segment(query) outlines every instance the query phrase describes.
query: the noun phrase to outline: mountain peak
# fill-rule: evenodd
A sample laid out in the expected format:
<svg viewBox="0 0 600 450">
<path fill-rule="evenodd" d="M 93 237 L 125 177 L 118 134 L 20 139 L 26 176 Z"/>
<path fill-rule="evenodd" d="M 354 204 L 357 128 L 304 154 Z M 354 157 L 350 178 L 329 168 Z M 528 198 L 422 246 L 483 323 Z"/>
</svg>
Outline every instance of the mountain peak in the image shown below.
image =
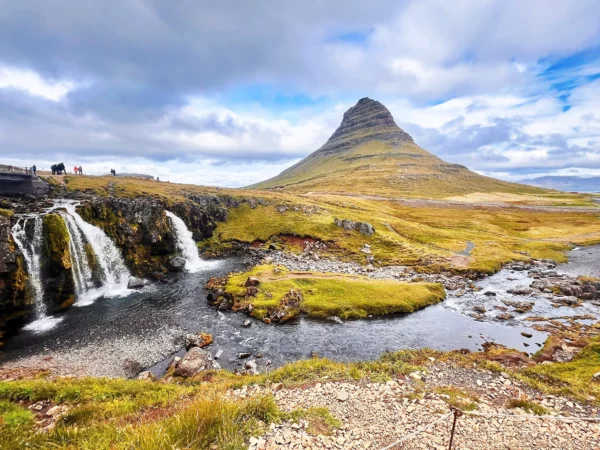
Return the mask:
<svg viewBox="0 0 600 450">
<path fill-rule="evenodd" d="M 382 131 L 402 134 L 393 137 L 412 142 L 412 138 L 397 126 L 389 110 L 381 103 L 367 97 L 359 99 L 356 105 L 347 110 L 344 114 L 342 122 L 330 138 L 328 142 L 347 137 L 357 132 L 377 132 Z"/>
</svg>

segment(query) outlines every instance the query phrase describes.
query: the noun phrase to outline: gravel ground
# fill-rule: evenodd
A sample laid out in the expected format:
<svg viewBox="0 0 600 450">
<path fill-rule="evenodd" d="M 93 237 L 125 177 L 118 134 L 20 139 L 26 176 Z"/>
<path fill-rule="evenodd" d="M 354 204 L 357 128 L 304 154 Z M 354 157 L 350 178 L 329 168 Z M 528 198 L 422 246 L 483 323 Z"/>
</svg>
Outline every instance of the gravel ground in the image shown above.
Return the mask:
<svg viewBox="0 0 600 450">
<path fill-rule="evenodd" d="M 156 330 L 156 335 L 152 338 L 128 336 L 86 344 L 79 347 L 69 347 L 64 350 L 48 351 L 2 363 L 1 368 L 8 371 L 18 368 L 25 369 L 49 369 L 52 373 L 67 376 L 124 377 L 133 377 L 144 368 L 152 365 L 181 348 L 182 344 L 182 336 L 186 333 L 181 329 L 164 328 Z"/>
<path fill-rule="evenodd" d="M 544 395 L 512 379 L 507 375 L 472 369 L 458 368 L 440 364 L 425 373 L 416 373 L 385 383 L 372 383 L 324 382 L 301 388 L 281 389 L 274 393 L 276 401 L 283 410 L 290 411 L 297 408 L 326 407 L 343 424 L 330 435 L 310 435 L 306 423 L 286 423 L 272 427 L 265 435 L 252 438 L 248 450 L 291 449 L 380 449 L 430 424 L 450 411 L 443 392 L 435 392 L 436 388 L 454 386 L 474 397 L 478 412 L 527 415 L 522 409 L 507 409 L 507 400 L 524 397 L 547 408 L 551 415 L 598 417 L 598 411 L 564 398 Z M 600 423 L 571 420 L 559 421 L 549 419 L 516 417 L 510 418 L 487 418 L 465 415 L 458 419 L 453 449 L 532 449 L 591 450 L 600 448 Z M 393 449 L 448 449 L 452 417 L 448 417 L 435 426 L 400 445 L 395 445 Z M 256 395 L 261 390 L 252 391 L 236 391 L 231 394 L 237 396 Z"/>
</svg>

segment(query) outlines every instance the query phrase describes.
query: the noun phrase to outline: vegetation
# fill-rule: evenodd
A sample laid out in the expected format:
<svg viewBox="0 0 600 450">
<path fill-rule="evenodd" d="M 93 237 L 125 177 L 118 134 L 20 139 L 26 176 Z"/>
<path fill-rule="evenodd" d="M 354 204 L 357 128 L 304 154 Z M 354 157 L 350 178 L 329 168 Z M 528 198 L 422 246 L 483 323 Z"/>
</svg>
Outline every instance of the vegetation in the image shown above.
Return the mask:
<svg viewBox="0 0 600 450">
<path fill-rule="evenodd" d="M 65 309 L 71 306 L 75 300 L 74 292 L 75 288 L 73 274 L 71 269 L 70 236 L 64 219 L 58 214 L 46 214 L 43 219 L 43 251 L 44 255 L 43 262 L 43 270 L 46 275 L 44 279 L 45 284 L 46 296 L 45 300 L 51 304 L 58 306 L 59 309 Z"/>
<path fill-rule="evenodd" d="M 522 409 L 527 412 L 540 416 L 549 414 L 549 410 L 544 407 L 543 406 L 529 400 L 525 397 L 522 397 L 518 399 L 513 399 L 509 401 L 508 406 L 510 408 L 518 408 Z"/>
<path fill-rule="evenodd" d="M 322 274 L 306 272 L 290 272 L 284 268 L 267 265 L 256 267 L 248 272 L 231 276 L 224 290 L 239 298 L 239 302 L 252 305 L 252 315 L 260 319 L 271 316 L 274 310 L 284 308 L 290 291 L 301 292 L 301 299 L 298 305 L 293 307 L 290 317 L 301 311 L 311 317 L 324 318 L 335 316 L 345 319 L 363 318 L 369 315 L 381 315 L 397 313 L 409 313 L 426 306 L 437 303 L 445 298 L 445 292 L 442 285 L 433 283 L 404 283 L 391 280 L 373 280 L 365 277 L 336 274 Z M 256 296 L 246 297 L 245 281 L 253 275 L 261 280 Z"/>
</svg>

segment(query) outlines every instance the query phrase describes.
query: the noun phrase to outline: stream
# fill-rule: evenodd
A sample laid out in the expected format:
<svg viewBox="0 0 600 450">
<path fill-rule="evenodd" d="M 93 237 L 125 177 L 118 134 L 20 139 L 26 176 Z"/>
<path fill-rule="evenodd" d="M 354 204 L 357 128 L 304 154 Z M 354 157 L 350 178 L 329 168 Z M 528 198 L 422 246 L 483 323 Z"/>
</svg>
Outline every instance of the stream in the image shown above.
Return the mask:
<svg viewBox="0 0 600 450">
<path fill-rule="evenodd" d="M 60 319 L 52 329 L 32 330 L 26 327 L 6 341 L 0 357 L 0 364 L 9 366 L 58 367 L 63 372 L 103 376 L 130 376 L 150 366 L 155 374 L 162 373 L 174 355 L 183 353 L 182 346 L 184 333 L 200 331 L 212 334 L 215 342 L 207 349 L 214 354 L 221 350 L 219 362 L 225 368 L 234 369 L 245 362 L 237 358 L 237 353 L 250 352 L 260 368 L 273 368 L 288 362 L 309 357 L 313 353 L 339 361 L 371 360 L 388 351 L 429 347 L 440 350 L 470 349 L 480 351 L 484 342 L 491 341 L 529 353 L 537 352 L 547 335 L 533 330 L 525 318 L 532 315 L 559 316 L 591 314 L 599 317 L 600 309 L 588 303 L 579 308 L 555 307 L 544 297 L 516 296 L 505 292 L 512 287 L 528 286 L 533 280 L 524 272 L 504 270 L 479 282 L 481 291 L 457 298 L 451 291 L 444 302 L 410 314 L 342 322 L 315 320 L 304 318 L 288 323 L 268 325 L 253 319 L 249 329 L 241 326 L 247 317 L 239 313 L 217 311 L 207 303 L 204 285 L 211 276 L 222 276 L 233 270 L 243 270 L 243 263 L 239 258 L 217 260 L 197 271 L 178 274 L 172 283 L 155 283 L 123 296 L 99 297 L 92 302 L 74 306 L 60 315 Z M 559 265 L 557 271 L 572 274 L 594 275 L 600 260 L 600 246 L 572 250 L 570 263 Z M 506 321 L 497 320 L 494 308 L 503 299 L 536 301 L 533 310 Z M 489 313 L 478 319 L 471 316 L 475 304 L 484 304 Z M 521 332 L 531 333 L 531 338 L 522 337 Z M 497 296 L 485 295 L 492 290 Z"/>
</svg>

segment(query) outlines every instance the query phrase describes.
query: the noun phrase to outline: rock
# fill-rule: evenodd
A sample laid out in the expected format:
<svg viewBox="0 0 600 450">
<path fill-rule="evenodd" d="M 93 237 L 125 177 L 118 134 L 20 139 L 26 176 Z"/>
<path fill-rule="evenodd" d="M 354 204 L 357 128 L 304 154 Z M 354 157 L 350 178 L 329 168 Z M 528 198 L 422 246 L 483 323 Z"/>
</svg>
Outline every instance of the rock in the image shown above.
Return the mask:
<svg viewBox="0 0 600 450">
<path fill-rule="evenodd" d="M 155 381 L 155 378 L 153 374 L 149 371 L 142 371 L 137 377 L 138 380 Z"/>
<path fill-rule="evenodd" d="M 176 364 L 175 375 L 187 378 L 192 377 L 203 371 L 220 368 L 220 366 L 213 359 L 209 353 L 198 347 L 192 347 L 181 360 Z"/>
<path fill-rule="evenodd" d="M 372 236 L 375 232 L 374 228 L 370 223 L 364 222 L 357 222 L 349 220 L 343 219 L 339 219 L 335 218 L 334 221 L 335 225 L 349 231 L 353 230 L 357 231 L 366 236 Z"/>
<path fill-rule="evenodd" d="M 533 335 L 531 333 L 525 332 L 521 332 L 521 335 L 527 338 L 532 338 Z"/>
<path fill-rule="evenodd" d="M 239 359 L 243 359 L 247 358 L 251 356 L 251 353 L 247 352 L 240 352 L 242 353 L 238 353 L 237 358 Z"/>
<path fill-rule="evenodd" d="M 210 345 L 213 341 L 212 335 L 198 332 L 194 334 L 187 334 L 185 338 L 185 346 L 187 350 L 193 347 L 198 347 L 202 348 Z"/>
<path fill-rule="evenodd" d="M 490 291 L 486 291 L 485 293 L 484 291 L 484 295 L 489 296 L 494 296 L 498 295 L 494 292 Z"/>
<path fill-rule="evenodd" d="M 592 381 L 595 382 L 599 382 L 600 384 L 600 372 L 595 373 L 592 377 Z"/>
<path fill-rule="evenodd" d="M 347 401 L 349 397 L 349 395 L 346 391 L 342 390 L 337 393 L 337 397 L 336 397 L 338 401 L 343 402 Z"/>
<path fill-rule="evenodd" d="M 507 294 L 508 293 L 515 295 L 530 295 L 533 291 L 533 289 L 526 287 L 518 287 L 511 289 L 507 290 Z"/>
<path fill-rule="evenodd" d="M 501 313 L 496 316 L 497 319 L 502 320 L 509 320 L 513 318 L 513 316 L 509 313 Z"/>
<path fill-rule="evenodd" d="M 173 257 L 169 262 L 170 268 L 174 271 L 179 272 L 184 270 L 186 264 L 186 260 L 184 258 L 178 257 Z"/>
<path fill-rule="evenodd" d="M 249 328 L 252 324 L 250 320 L 248 319 L 244 320 L 244 321 L 241 326 L 245 328 Z"/>
<path fill-rule="evenodd" d="M 63 409 L 63 407 L 59 405 L 55 405 L 57 406 L 52 407 L 46 411 L 45 415 L 48 417 L 53 417 L 58 415 L 62 413 Z"/>
<path fill-rule="evenodd" d="M 246 280 L 245 287 L 255 287 L 260 285 L 260 279 L 254 276 L 251 276 Z"/>
<path fill-rule="evenodd" d="M 223 353 L 223 350 L 221 349 L 219 349 L 214 356 L 214 359 L 219 359 Z"/>
<path fill-rule="evenodd" d="M 245 369 L 251 373 L 252 374 L 258 374 L 258 370 L 256 361 L 252 360 L 248 360 L 250 361 L 246 361 L 244 365 Z"/>
<path fill-rule="evenodd" d="M 485 313 L 487 310 L 484 306 L 480 305 L 474 305 L 472 309 L 477 312 L 481 313 Z"/>
<path fill-rule="evenodd" d="M 274 383 L 271 385 L 271 389 L 273 392 L 277 392 L 279 391 L 283 388 L 283 384 L 281 383 Z"/>
<path fill-rule="evenodd" d="M 132 276 L 129 279 L 127 287 L 129 289 L 137 289 L 142 288 L 145 286 L 146 282 L 144 279 Z"/>
</svg>

